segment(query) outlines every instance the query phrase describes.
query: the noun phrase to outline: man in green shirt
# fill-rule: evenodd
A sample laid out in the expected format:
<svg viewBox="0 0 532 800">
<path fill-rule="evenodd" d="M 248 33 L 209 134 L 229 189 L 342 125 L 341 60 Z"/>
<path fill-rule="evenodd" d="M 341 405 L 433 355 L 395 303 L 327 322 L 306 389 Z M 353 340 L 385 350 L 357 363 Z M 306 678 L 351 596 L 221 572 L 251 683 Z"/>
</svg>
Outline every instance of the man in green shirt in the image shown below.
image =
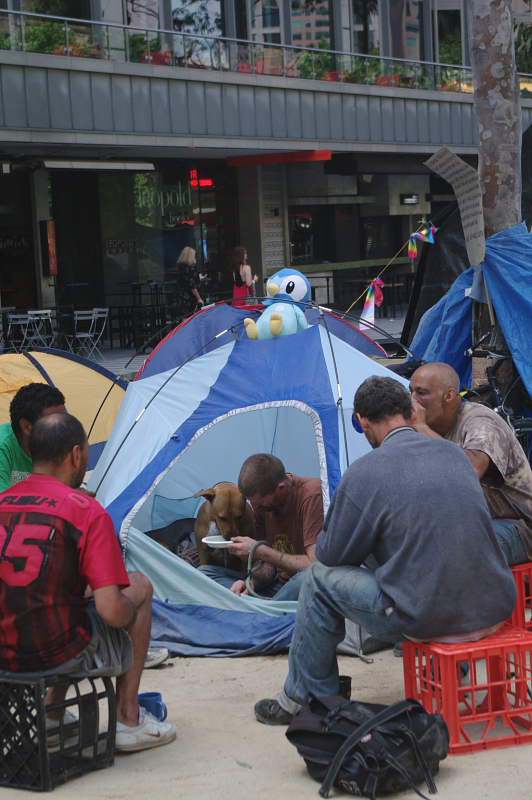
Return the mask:
<svg viewBox="0 0 532 800">
<path fill-rule="evenodd" d="M 41 383 L 31 383 L 21 388 L 13 398 L 10 405 L 10 414 L 11 422 L 0 425 L 0 492 L 4 491 L 25 478 L 32 472 L 32 461 L 29 453 L 28 444 L 33 425 L 40 417 L 55 413 L 65 412 L 65 399 L 62 393 L 57 388 Z"/>
</svg>

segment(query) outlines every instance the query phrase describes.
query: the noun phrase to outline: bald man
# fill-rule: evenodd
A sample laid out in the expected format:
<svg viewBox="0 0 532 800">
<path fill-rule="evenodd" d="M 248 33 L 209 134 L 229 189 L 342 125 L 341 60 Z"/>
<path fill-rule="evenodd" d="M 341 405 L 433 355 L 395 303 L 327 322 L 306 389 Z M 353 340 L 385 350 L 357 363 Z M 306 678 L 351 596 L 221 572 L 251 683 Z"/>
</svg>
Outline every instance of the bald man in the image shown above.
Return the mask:
<svg viewBox="0 0 532 800">
<path fill-rule="evenodd" d="M 462 401 L 459 392 L 459 376 L 452 367 L 443 363 L 433 363 L 422 366 L 413 373 L 410 384 L 416 419 L 415 427 L 420 432 L 434 438 L 444 437 L 463 448 L 478 476 L 492 516 L 498 540 L 509 564 L 521 563 L 532 559 L 532 470 L 525 454 L 514 433 L 503 419 L 492 410 L 480 404 Z"/>
</svg>

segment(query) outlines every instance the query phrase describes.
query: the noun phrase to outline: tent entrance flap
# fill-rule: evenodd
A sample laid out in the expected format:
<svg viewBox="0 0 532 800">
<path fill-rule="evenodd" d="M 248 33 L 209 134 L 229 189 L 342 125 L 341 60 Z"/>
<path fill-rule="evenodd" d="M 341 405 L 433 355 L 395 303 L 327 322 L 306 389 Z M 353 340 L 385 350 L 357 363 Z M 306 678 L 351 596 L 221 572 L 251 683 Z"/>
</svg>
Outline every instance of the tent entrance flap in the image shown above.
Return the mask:
<svg viewBox="0 0 532 800">
<path fill-rule="evenodd" d="M 153 520 L 157 518 L 156 527 L 163 527 L 182 517 L 182 505 L 185 498 L 191 498 L 199 491 L 222 481 L 237 482 L 239 471 L 245 459 L 254 453 L 271 453 L 282 460 L 287 470 L 301 475 L 320 477 L 326 493 L 328 487 L 319 415 L 307 406 L 301 403 L 283 401 L 232 411 L 207 426 L 196 434 L 185 449 L 156 481 L 147 494 L 139 501 L 126 521 L 121 533 L 125 534 L 131 525 L 143 532 L 153 530 Z"/>
</svg>

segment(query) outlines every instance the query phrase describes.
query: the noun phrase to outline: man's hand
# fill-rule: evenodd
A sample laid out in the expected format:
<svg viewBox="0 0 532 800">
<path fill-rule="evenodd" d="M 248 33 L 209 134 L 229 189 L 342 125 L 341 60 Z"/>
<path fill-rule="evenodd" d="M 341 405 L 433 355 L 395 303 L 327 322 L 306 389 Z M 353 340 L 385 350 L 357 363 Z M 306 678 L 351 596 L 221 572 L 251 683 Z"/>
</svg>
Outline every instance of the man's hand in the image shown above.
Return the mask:
<svg viewBox="0 0 532 800">
<path fill-rule="evenodd" d="M 234 593 L 239 596 L 244 595 L 248 593 L 247 591 L 246 584 L 244 580 L 238 580 L 230 587 L 230 591 Z"/>
<path fill-rule="evenodd" d="M 412 397 L 412 404 L 413 412 L 412 423 L 414 427 L 418 430 L 426 426 L 426 409 L 416 400 Z"/>
<path fill-rule="evenodd" d="M 243 560 L 247 559 L 253 547 L 256 543 L 256 540 L 249 537 L 236 536 L 231 539 L 231 545 L 227 548 L 231 554 L 235 555 Z"/>
<path fill-rule="evenodd" d="M 426 410 L 419 402 L 412 398 L 413 415 L 412 420 L 412 424 L 415 430 L 431 438 L 439 439 L 443 438 L 437 433 L 427 424 L 426 417 Z"/>
</svg>

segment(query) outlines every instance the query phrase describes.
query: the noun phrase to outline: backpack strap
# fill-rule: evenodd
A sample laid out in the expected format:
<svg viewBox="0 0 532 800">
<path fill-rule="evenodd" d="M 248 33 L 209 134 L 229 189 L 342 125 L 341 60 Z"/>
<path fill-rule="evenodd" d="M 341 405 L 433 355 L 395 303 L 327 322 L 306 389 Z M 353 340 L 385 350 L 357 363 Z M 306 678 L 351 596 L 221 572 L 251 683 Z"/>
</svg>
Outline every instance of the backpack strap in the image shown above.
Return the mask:
<svg viewBox="0 0 532 800">
<path fill-rule="evenodd" d="M 330 765 L 324 780 L 319 791 L 320 796 L 328 798 L 332 787 L 344 762 L 351 752 L 361 740 L 361 739 L 380 725 L 396 718 L 406 712 L 414 708 L 418 707 L 418 703 L 414 701 L 404 700 L 388 707 L 378 713 L 355 730 L 344 742 L 337 752 Z"/>
</svg>

